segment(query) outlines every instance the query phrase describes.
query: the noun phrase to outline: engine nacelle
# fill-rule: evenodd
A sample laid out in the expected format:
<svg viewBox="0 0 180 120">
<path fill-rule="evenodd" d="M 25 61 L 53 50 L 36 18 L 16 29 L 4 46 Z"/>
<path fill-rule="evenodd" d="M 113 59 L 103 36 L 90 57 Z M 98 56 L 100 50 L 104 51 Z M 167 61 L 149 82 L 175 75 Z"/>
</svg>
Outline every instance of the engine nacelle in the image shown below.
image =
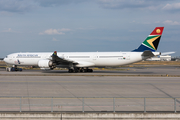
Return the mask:
<svg viewBox="0 0 180 120">
<path fill-rule="evenodd" d="M 40 68 L 52 68 L 53 64 L 53 62 L 49 60 L 39 60 L 38 65 Z"/>
</svg>

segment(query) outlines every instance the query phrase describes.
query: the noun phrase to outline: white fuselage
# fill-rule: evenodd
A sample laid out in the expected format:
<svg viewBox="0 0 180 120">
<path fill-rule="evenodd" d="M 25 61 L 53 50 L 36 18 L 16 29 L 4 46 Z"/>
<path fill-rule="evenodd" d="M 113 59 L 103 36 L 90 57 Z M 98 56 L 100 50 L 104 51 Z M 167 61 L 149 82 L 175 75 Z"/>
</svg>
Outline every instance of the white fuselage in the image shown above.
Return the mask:
<svg viewBox="0 0 180 120">
<path fill-rule="evenodd" d="M 140 61 L 144 59 L 146 59 L 141 56 L 142 54 L 142 52 L 58 52 L 57 56 L 66 60 L 67 60 L 79 63 L 79 64 L 76 65 L 76 67 L 80 67 L 103 66 L 116 66 L 128 64 Z M 9 64 L 15 65 L 28 66 L 38 66 L 39 59 L 40 60 L 52 60 L 52 56 L 51 58 L 52 52 L 37 53 L 33 52 L 35 53 L 14 53 L 9 55 L 4 58 L 4 61 Z M 69 66 L 60 65 L 56 67 L 67 67 Z"/>
</svg>

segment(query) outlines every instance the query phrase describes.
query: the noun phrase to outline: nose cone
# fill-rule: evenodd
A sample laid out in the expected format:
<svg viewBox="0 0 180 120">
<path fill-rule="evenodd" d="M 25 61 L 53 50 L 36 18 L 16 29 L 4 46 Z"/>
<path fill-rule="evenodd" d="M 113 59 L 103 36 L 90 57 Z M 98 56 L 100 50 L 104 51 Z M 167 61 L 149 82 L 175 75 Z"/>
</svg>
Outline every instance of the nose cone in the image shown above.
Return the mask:
<svg viewBox="0 0 180 120">
<path fill-rule="evenodd" d="M 9 63 L 9 59 L 8 58 L 4 58 L 4 62 Z"/>
<path fill-rule="evenodd" d="M 4 58 L 3 61 L 7 62 L 7 58 Z"/>
</svg>

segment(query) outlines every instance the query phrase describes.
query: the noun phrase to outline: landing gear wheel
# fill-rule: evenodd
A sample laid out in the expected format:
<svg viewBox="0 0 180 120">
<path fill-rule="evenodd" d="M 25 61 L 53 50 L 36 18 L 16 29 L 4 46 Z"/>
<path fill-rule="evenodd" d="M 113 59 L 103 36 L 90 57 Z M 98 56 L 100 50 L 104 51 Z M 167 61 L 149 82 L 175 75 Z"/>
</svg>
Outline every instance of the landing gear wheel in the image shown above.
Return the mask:
<svg viewBox="0 0 180 120">
<path fill-rule="evenodd" d="M 16 68 L 18 69 L 16 70 L 21 72 L 22 70 L 22 68 Z"/>
<path fill-rule="evenodd" d="M 68 69 L 70 70 L 67 72 L 72 73 L 75 71 L 73 69 Z"/>
<path fill-rule="evenodd" d="M 93 70 L 92 69 L 88 69 L 87 72 L 93 72 Z"/>
<path fill-rule="evenodd" d="M 80 72 L 85 72 L 85 70 L 83 69 L 81 69 Z"/>
<path fill-rule="evenodd" d="M 75 69 L 74 72 L 77 73 L 80 71 L 77 69 Z"/>
</svg>

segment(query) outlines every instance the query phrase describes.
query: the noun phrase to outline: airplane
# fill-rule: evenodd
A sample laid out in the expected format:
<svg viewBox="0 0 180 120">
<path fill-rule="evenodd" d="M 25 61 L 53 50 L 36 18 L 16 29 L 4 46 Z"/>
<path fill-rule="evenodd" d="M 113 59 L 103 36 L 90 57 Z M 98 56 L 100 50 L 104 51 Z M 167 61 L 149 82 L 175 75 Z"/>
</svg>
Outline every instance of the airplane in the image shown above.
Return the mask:
<svg viewBox="0 0 180 120">
<path fill-rule="evenodd" d="M 41 68 L 43 70 L 52 70 L 57 67 L 64 68 L 68 68 L 68 72 L 70 73 L 75 72 L 93 72 L 93 70 L 88 68 L 91 67 L 98 67 L 113 66 L 117 66 L 129 64 L 145 60 L 154 56 L 157 56 L 161 54 L 160 52 L 156 52 L 157 49 L 159 44 L 164 27 L 156 27 L 152 32 L 137 49 L 135 49 L 130 52 L 58 52 L 58 54 L 55 50 L 54 53 L 50 52 L 36 52 L 28 53 L 30 52 L 19 53 L 15 53 L 7 55 L 4 59 L 4 61 L 8 64 L 13 65 L 13 67 L 9 67 L 5 69 L 8 71 L 22 71 L 22 69 L 17 67 L 18 66 L 37 66 Z"/>
</svg>

